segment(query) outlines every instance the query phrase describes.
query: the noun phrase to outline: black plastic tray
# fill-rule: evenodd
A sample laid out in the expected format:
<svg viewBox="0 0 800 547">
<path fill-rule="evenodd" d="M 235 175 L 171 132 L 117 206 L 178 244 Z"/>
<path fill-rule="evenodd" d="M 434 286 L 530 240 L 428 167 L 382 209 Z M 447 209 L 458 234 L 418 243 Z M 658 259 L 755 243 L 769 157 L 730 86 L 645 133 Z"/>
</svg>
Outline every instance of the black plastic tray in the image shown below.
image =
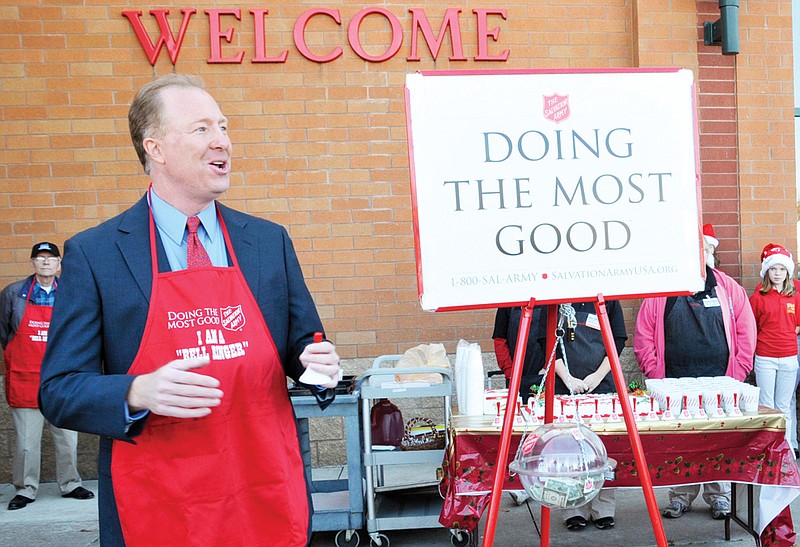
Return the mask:
<svg viewBox="0 0 800 547">
<path fill-rule="evenodd" d="M 335 394 L 350 394 L 356 389 L 356 376 L 344 376 L 342 380 L 339 381 L 335 389 Z M 312 395 L 310 389 L 300 384 L 296 383 L 290 387 L 288 391 L 290 396 L 307 396 Z"/>
</svg>

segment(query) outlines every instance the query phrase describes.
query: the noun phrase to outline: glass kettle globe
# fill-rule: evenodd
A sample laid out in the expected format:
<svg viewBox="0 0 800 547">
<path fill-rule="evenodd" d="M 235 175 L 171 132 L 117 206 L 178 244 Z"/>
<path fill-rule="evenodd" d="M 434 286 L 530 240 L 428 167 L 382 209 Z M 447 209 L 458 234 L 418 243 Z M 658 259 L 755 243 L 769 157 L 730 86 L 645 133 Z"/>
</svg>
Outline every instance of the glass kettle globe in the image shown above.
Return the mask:
<svg viewBox="0 0 800 547">
<path fill-rule="evenodd" d="M 515 459 L 508 468 L 518 475 L 522 484 L 533 500 L 547 507 L 560 509 L 576 507 L 586 504 L 598 495 L 607 477 L 611 478 L 612 469 L 616 462 L 609 460 L 605 447 L 599 437 L 587 427 L 578 423 L 550 423 L 542 426 L 522 439 Z"/>
</svg>

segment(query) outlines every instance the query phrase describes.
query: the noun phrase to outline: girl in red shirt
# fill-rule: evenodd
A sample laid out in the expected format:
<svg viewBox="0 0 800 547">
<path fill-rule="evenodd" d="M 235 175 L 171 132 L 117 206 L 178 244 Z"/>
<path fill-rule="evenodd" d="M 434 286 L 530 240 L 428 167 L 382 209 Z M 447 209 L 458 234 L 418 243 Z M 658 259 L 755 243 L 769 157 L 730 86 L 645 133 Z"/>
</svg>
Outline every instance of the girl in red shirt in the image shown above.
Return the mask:
<svg viewBox="0 0 800 547">
<path fill-rule="evenodd" d="M 762 250 L 761 274 L 763 281 L 749 298 L 757 324 L 757 341 L 754 365 L 756 382 L 760 389 L 760 404 L 783 412 L 786 416 L 786 440 L 792 442 L 789 432 L 795 427 L 795 419 L 791 412 L 791 404 L 798 368 L 798 354 L 797 335 L 800 331 L 800 294 L 796 290 L 792 277 L 794 270 L 794 263 L 792 255 L 785 247 L 771 243 Z"/>
</svg>

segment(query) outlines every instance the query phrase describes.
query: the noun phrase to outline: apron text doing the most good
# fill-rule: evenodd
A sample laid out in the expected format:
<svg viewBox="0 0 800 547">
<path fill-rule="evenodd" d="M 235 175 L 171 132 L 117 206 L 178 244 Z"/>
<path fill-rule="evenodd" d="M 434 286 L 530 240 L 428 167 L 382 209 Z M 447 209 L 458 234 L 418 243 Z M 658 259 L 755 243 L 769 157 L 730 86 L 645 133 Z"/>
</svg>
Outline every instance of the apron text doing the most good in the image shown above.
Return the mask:
<svg viewBox="0 0 800 547">
<path fill-rule="evenodd" d="M 209 416 L 196 419 L 177 419 L 152 414 L 134 444 L 115 440 L 112 458 L 112 479 L 123 533 L 127 545 L 226 546 L 274 545 L 287 546 L 306 545 L 308 538 L 309 510 L 304 473 L 292 408 L 288 397 L 285 376 L 275 345 L 255 300 L 241 272 L 221 216 L 219 216 L 233 265 L 229 269 L 210 266 L 159 274 L 151 214 L 151 245 L 153 284 L 147 322 L 140 347 L 129 374 L 147 374 L 175 359 L 209 355 L 211 364 L 195 371 L 216 377 L 224 394 L 221 405 L 214 408 Z"/>
<path fill-rule="evenodd" d="M 38 396 L 41 366 L 45 351 L 49 327 L 53 308 L 49 306 L 39 306 L 30 304 L 30 297 L 35 285 L 35 278 L 26 296 L 26 307 L 14 338 L 8 343 L 4 352 L 4 360 L 6 367 L 6 381 L 5 385 L 7 401 L 10 407 L 23 408 L 38 408 Z"/>
</svg>

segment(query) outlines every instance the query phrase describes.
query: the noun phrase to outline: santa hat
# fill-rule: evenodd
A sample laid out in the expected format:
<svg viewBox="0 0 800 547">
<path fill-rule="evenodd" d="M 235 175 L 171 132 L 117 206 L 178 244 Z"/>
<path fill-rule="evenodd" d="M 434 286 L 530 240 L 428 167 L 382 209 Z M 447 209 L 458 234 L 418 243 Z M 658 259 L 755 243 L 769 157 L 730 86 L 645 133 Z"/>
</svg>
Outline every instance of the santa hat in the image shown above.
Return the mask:
<svg viewBox="0 0 800 547">
<path fill-rule="evenodd" d="M 793 276 L 795 266 L 792 255 L 786 248 L 773 243 L 769 243 L 764 248 L 761 255 L 762 262 L 760 274 L 762 278 L 764 277 L 771 266 L 778 265 L 782 265 L 787 269 L 789 278 Z"/>
<path fill-rule="evenodd" d="M 711 245 L 715 248 L 719 245 L 719 241 L 715 236 L 713 225 L 709 223 L 702 226 L 703 241 Z"/>
</svg>

